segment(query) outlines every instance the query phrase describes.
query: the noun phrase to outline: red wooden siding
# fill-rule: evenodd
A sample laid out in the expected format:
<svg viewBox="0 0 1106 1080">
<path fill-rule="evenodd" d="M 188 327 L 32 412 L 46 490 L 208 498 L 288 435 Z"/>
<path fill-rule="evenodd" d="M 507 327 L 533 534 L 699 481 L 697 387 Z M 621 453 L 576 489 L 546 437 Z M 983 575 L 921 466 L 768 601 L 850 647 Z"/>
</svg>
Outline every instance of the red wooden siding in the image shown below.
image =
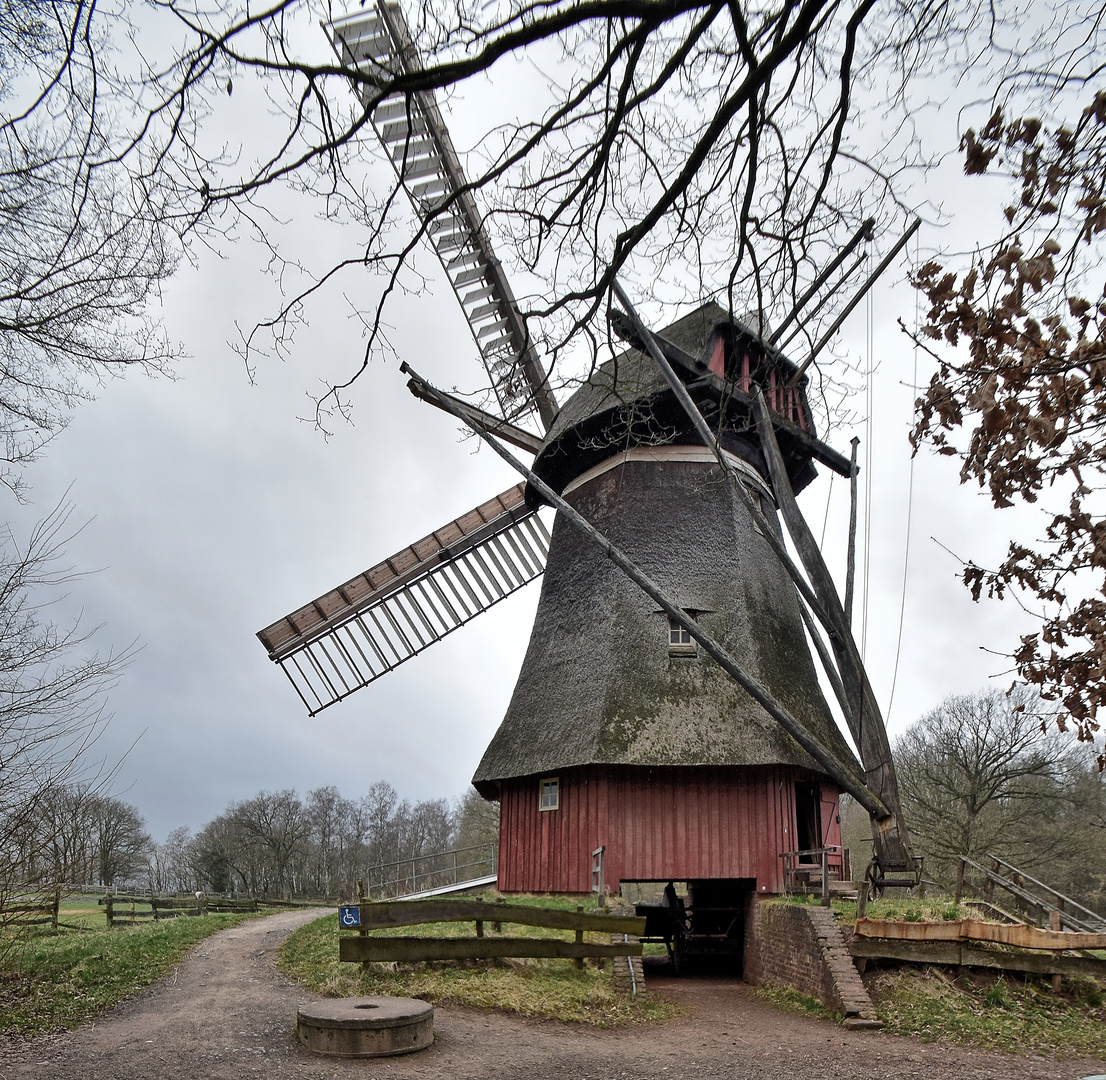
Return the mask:
<svg viewBox="0 0 1106 1080">
<path fill-rule="evenodd" d="M 501 794 L 498 887 L 504 891 L 585 893 L 591 889 L 591 851 L 604 844 L 606 882 L 614 890 L 622 880 L 684 880 L 698 878 L 756 878 L 758 892 L 777 893 L 783 890 L 783 865 L 779 853 L 794 849 L 795 781 L 816 778 L 806 771 L 787 766 L 731 767 L 667 767 L 587 766 L 560 771 L 559 810 L 539 811 L 540 776 L 503 781 Z M 821 799 L 823 833 L 828 844 L 840 844 L 837 791 L 823 780 Z"/>
</svg>

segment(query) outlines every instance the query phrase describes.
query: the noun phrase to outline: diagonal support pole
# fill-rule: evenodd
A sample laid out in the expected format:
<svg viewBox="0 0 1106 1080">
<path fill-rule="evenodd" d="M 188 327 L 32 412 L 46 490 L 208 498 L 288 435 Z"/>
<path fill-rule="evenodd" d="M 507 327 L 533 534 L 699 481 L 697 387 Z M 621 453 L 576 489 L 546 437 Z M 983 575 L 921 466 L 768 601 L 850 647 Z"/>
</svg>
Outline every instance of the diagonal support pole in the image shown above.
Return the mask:
<svg viewBox="0 0 1106 1080">
<path fill-rule="evenodd" d="M 623 552 L 487 432 L 479 429 L 407 365 L 403 363 L 401 371 L 420 384 L 420 396 L 437 397 L 436 405 L 466 423 L 501 457 L 526 479 L 531 486 L 571 524 L 628 576 L 673 619 L 683 626 L 708 654 L 773 717 L 843 790 L 849 793 L 873 816 L 882 819 L 891 816 L 887 806 L 850 767 L 807 731 L 804 725 L 779 703 L 759 681 L 745 671 L 734 657 L 696 622 L 674 599 L 650 578 Z"/>
<path fill-rule="evenodd" d="M 830 678 L 836 693 L 839 685 L 844 693 L 843 711 L 860 753 L 868 785 L 890 809 L 887 816 L 872 814 L 873 837 L 880 865 L 886 868 L 913 868 L 913 864 L 902 817 L 886 731 L 826 566 L 795 502 L 759 388 L 755 388 L 752 403 L 776 498 L 814 588 L 816 602 L 809 605 L 828 633 L 837 661 L 839 679 Z M 672 391 L 688 415 L 705 446 L 713 451 L 733 491 L 747 508 L 805 599 L 810 596 L 811 588 L 788 554 L 781 541 L 773 542 L 774 534 L 761 511 L 726 460 L 721 446 L 682 382 L 639 317 L 618 281 L 611 288 Z M 810 544 L 799 544 L 793 522 L 796 514 Z M 786 509 L 781 495 L 790 496 Z"/>
<path fill-rule="evenodd" d="M 754 417 L 777 504 L 822 608 L 831 618 L 828 628 L 840 678 L 849 704 L 845 714 L 858 749 L 868 782 L 892 810 L 898 822 L 897 835 L 883 835 L 884 867 L 912 868 L 913 864 L 902 816 L 890 747 L 883 718 L 854 640 L 833 580 L 816 541 L 799 508 L 784 465 L 761 389 L 755 386 L 752 396 Z"/>
</svg>

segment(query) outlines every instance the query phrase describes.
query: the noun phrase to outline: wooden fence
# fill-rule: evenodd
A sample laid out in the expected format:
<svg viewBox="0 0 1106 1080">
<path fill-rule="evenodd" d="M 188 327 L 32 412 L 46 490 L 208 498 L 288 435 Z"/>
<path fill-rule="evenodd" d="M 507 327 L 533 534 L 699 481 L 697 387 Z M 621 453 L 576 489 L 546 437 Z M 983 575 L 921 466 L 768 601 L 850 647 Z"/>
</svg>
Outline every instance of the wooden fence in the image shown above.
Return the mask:
<svg viewBox="0 0 1106 1080">
<path fill-rule="evenodd" d="M 52 892 L 36 895 L 21 894 L 9 896 L 0 894 L 0 929 L 6 930 L 48 925 L 57 930 L 58 924 L 61 893 L 61 888 L 55 888 Z"/>
<path fill-rule="evenodd" d="M 1061 928 L 1074 931 L 1091 932 L 1106 931 L 1106 918 L 1087 908 L 1007 862 L 993 855 L 987 855 L 990 866 L 982 865 L 965 856 L 960 859 L 954 899 L 959 902 L 966 889 L 976 893 L 987 903 L 992 903 L 995 887 L 1004 891 L 1011 897 L 1021 916 L 1032 920 L 1043 926 L 1058 917 Z M 976 886 L 965 876 L 969 868 L 975 871 L 982 881 Z"/>
<path fill-rule="evenodd" d="M 108 894 L 96 902 L 105 909 L 108 926 L 135 925 L 142 922 L 157 921 L 184 915 L 197 916 L 210 913 L 256 913 L 263 908 L 303 906 L 297 903 L 247 897 L 231 898 L 219 896 L 172 896 L 164 897 L 141 895 L 118 895 Z"/>
<path fill-rule="evenodd" d="M 576 959 L 642 955 L 641 942 L 628 940 L 644 933 L 645 917 L 612 915 L 557 909 L 453 899 L 433 899 L 420 901 L 362 902 L 359 907 L 358 935 L 339 938 L 339 960 L 349 962 L 454 960 L 476 958 L 557 958 Z M 454 938 L 370 936 L 372 930 L 446 922 L 473 922 L 475 936 Z M 504 923 L 576 932 L 574 942 L 553 938 L 485 936 L 485 927 L 490 924 L 496 934 Z M 583 941 L 585 931 L 623 935 L 624 941 L 605 944 Z"/>
<path fill-rule="evenodd" d="M 1106 956 L 1095 956 L 1091 950 L 1106 950 L 1106 934 L 1042 929 L 1024 924 L 1002 924 L 969 919 L 944 922 L 904 922 L 859 918 L 856 923 L 850 949 L 853 956 L 864 962 L 869 958 L 941 965 L 971 966 L 1057 976 L 1089 975 L 1106 978 Z M 986 948 L 995 944 L 1002 948 Z"/>
</svg>

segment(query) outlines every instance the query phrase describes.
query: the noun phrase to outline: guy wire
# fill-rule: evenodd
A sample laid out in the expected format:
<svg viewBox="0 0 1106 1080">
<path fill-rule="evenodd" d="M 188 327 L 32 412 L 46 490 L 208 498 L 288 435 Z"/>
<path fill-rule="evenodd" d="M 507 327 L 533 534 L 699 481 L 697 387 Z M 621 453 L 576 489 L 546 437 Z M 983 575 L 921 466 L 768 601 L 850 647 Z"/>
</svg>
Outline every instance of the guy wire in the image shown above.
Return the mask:
<svg viewBox="0 0 1106 1080">
<path fill-rule="evenodd" d="M 908 498 L 900 606 L 897 640 L 892 682 L 887 709 L 887 720 L 890 720 L 897 681 L 904 625 L 904 618 L 909 568 L 915 465 L 915 456 L 912 452 L 909 463 L 908 488 Z M 915 393 L 918 383 L 918 346 L 917 342 L 920 323 L 920 297 L 915 289 L 915 306 L 913 364 L 911 390 Z M 915 234 L 915 268 L 918 264 L 919 251 L 917 234 Z M 914 414 L 914 403 L 911 402 L 911 421 Z"/>
</svg>

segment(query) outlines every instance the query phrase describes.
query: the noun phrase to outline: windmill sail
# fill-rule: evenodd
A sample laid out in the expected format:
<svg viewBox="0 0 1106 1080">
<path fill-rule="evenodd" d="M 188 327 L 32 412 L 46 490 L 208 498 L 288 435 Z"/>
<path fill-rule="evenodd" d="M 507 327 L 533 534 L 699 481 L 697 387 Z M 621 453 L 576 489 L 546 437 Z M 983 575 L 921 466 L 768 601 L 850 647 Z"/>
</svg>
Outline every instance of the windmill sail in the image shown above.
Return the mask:
<svg viewBox="0 0 1106 1080">
<path fill-rule="evenodd" d="M 444 268 L 464 312 L 505 415 L 514 418 L 536 407 L 546 428 L 552 423 L 557 407 L 541 364 L 517 309 L 514 294 L 493 251 L 441 115 L 431 94 L 421 92 L 408 95 L 397 93 L 375 103 L 370 120 Z M 417 69 L 418 62 L 397 7 L 381 5 L 377 12 L 336 21 L 332 26 L 332 43 L 343 64 L 380 77 Z M 375 93 L 364 83 L 357 89 L 366 108 L 373 104 Z"/>
<path fill-rule="evenodd" d="M 550 535 L 536 513 L 525 505 L 521 483 L 259 632 L 257 636 L 294 685 L 311 716 L 365 686 L 539 576 L 544 569 Z"/>
</svg>

